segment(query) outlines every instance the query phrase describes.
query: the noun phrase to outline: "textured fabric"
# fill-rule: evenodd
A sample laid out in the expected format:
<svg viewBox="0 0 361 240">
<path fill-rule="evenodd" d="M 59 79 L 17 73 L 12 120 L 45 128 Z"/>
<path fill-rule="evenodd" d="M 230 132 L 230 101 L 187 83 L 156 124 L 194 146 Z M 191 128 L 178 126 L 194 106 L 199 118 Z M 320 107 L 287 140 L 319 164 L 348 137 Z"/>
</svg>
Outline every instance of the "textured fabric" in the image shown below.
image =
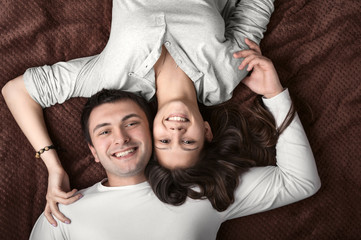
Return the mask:
<svg viewBox="0 0 361 240">
<path fill-rule="evenodd" d="M 361 108 L 361 43 L 361 2 L 354 0 L 276 0 L 275 9 L 261 45 L 263 53 L 273 61 L 279 74 L 284 87 L 288 87 L 297 104 L 299 115 L 308 137 L 315 157 L 322 184 L 320 191 L 314 196 L 303 201 L 263 213 L 235 219 L 223 223 L 218 233 L 217 240 L 231 240 L 252 239 L 303 240 L 360 239 L 361 206 L 358 201 L 361 197 L 361 166 L 360 162 Z M 24 73 L 27 68 L 98 54 L 103 50 L 109 38 L 112 4 L 111 0 L 54 0 L 50 1 L 36 0 L 29 1 L 17 0 L 8 1 L 0 0 L 0 87 L 10 80 Z M 27 240 L 33 225 L 44 209 L 47 184 L 47 172 L 43 163 L 34 158 L 35 152 L 14 121 L 1 96 L 0 98 L 0 239 L 13 240 Z M 85 99 L 76 98 L 45 110 L 45 117 L 50 134 L 56 145 L 66 150 L 58 152 L 63 165 L 69 174 L 72 187 L 80 189 L 91 186 L 105 177 L 105 173 L 93 160 L 80 130 L 79 118 Z M 242 83 L 236 88 L 232 101 L 239 103 L 240 108 L 248 106 L 255 96 Z"/>
<path fill-rule="evenodd" d="M 102 239 L 106 240 L 116 239 L 120 236 L 124 239 L 170 239 L 207 240 L 216 239 L 217 232 L 222 222 L 233 218 L 240 217 L 268 210 L 301 200 L 315 193 L 320 188 L 320 181 L 311 149 L 298 116 L 296 116 L 292 123 L 281 135 L 276 146 L 277 152 L 277 166 L 253 167 L 240 176 L 240 183 L 235 192 L 235 202 L 223 212 L 216 211 L 208 200 L 199 200 L 187 199 L 182 206 L 173 206 L 160 202 L 147 182 L 134 185 L 117 187 L 105 187 L 100 183 L 81 191 L 84 197 L 73 204 L 60 206 L 61 211 L 72 220 L 72 224 L 65 224 L 58 221 L 59 226 L 55 228 L 48 223 L 44 215 L 41 215 L 34 227 L 30 240 L 71 239 Z M 266 105 L 281 123 L 287 114 L 291 104 L 290 98 L 287 89 L 284 92 L 271 99 L 264 100 Z"/>
<path fill-rule="evenodd" d="M 24 78 L 25 84 L 30 94 L 40 105 L 44 107 L 63 102 L 71 97 L 89 97 L 104 88 L 109 89 L 120 89 L 137 93 L 149 100 L 155 95 L 155 76 L 153 68 L 161 53 L 162 45 L 164 45 L 177 64 L 188 76 L 194 83 L 199 101 L 207 105 L 212 105 L 221 103 L 231 98 L 234 89 L 247 73 L 246 69 L 242 70 L 237 70 L 242 60 L 233 57 L 234 52 L 247 48 L 244 42 L 245 37 L 260 43 L 273 10 L 273 0 L 243 0 L 238 2 L 222 0 L 183 0 L 181 4 L 175 0 L 161 0 L 154 1 L 140 0 L 126 1 L 114 0 L 110 38 L 104 50 L 98 55 L 55 64 L 55 65 L 32 68 L 26 71 Z"/>
</svg>

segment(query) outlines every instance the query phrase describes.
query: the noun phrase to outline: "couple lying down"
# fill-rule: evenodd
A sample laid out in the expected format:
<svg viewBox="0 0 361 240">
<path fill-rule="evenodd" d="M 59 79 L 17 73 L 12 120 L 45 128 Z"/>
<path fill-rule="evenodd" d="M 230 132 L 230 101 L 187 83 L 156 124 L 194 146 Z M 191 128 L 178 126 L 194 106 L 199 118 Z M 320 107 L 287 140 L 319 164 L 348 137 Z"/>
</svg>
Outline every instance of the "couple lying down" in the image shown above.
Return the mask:
<svg viewBox="0 0 361 240">
<path fill-rule="evenodd" d="M 241 121 L 248 121 L 240 115 L 229 113 L 225 109 L 223 116 L 227 114 L 228 122 L 221 123 L 229 126 L 221 128 L 233 137 L 234 142 L 229 149 L 222 149 L 222 136 L 211 149 L 203 147 L 201 157 L 190 165 L 184 166 L 163 165 L 159 158 L 152 156 L 152 147 L 157 148 L 157 143 L 152 144 L 151 133 L 153 114 L 144 99 L 131 93 L 118 90 L 104 90 L 91 97 L 84 107 L 81 119 L 83 130 L 90 149 L 96 161 L 101 163 L 106 170 L 107 178 L 91 187 L 77 192 L 83 197 L 71 204 L 59 206 L 61 212 L 71 219 L 71 223 L 64 223 L 56 219 L 58 227 L 51 226 L 44 215 L 40 216 L 33 229 L 30 239 L 115 239 L 121 237 L 125 239 L 214 239 L 222 222 L 230 219 L 268 210 L 298 201 L 314 194 L 320 186 L 319 178 L 311 149 L 297 114 L 292 119 L 286 120 L 292 104 L 287 89 L 283 90 L 272 62 L 260 55 L 257 47 L 253 46 L 256 50 L 249 50 L 240 54 L 245 55 L 245 62 L 252 55 L 252 60 L 248 63 L 253 69 L 252 75 L 243 81 L 255 91 L 263 95 L 262 101 L 274 118 L 275 129 L 285 121 L 291 121 L 278 137 L 276 146 L 277 156 L 277 166 L 252 167 L 250 155 L 242 144 L 247 145 L 247 129 L 236 129 L 232 118 L 239 116 Z M 188 130 L 187 126 L 193 123 L 187 104 L 175 101 L 175 106 L 180 106 L 167 121 L 164 125 L 170 124 L 169 131 L 176 131 L 175 135 Z M 212 151 L 214 147 L 220 152 L 217 156 L 207 156 L 207 151 Z M 178 202 L 166 202 L 168 194 L 171 200 L 181 198 L 183 190 L 185 198 Z M 226 191 L 224 203 L 216 194 L 223 195 L 222 191 Z M 209 144 L 218 136 L 211 134 L 211 139 L 204 140 Z M 57 153 L 52 148 L 41 154 Z M 174 164 L 184 159 L 172 157 Z M 217 171 L 207 171 L 213 167 Z M 169 182 L 167 174 L 173 179 Z M 222 158 L 222 152 L 227 156 Z"/>
<path fill-rule="evenodd" d="M 192 38 L 179 38 L 183 28 L 172 28 L 172 21 L 181 22 L 176 15 L 155 13 L 149 16 L 138 16 L 138 20 L 127 24 L 139 24 L 154 17 L 154 25 L 147 28 L 152 34 L 148 35 L 146 48 L 126 48 L 129 39 L 139 39 L 140 32 L 123 29 L 128 18 L 126 12 L 119 14 L 119 4 L 130 4 L 114 1 L 111 37 L 104 51 L 99 55 L 27 70 L 24 75 L 9 82 L 2 91 L 7 104 L 19 125 L 48 168 L 49 174 L 49 186 L 45 210 L 33 228 L 31 239 L 112 239 L 122 237 L 130 239 L 214 239 L 221 223 L 227 220 L 271 209 L 303 199 L 315 193 L 321 185 L 311 149 L 298 117 L 294 112 L 288 93 L 281 85 L 272 62 L 263 56 L 257 44 L 244 37 L 259 40 L 262 36 L 262 31 L 242 31 L 242 21 L 238 22 L 231 15 L 226 30 L 214 20 L 207 32 L 212 38 L 203 32 L 195 31 L 188 36 L 198 35 L 198 40 L 206 37 L 204 46 L 191 44 Z M 68 178 L 53 147 L 45 126 L 41 109 L 75 96 L 91 97 L 83 110 L 82 125 L 87 142 L 96 161 L 101 163 L 107 174 L 107 179 L 87 189 L 79 191 L 71 190 Z M 262 96 L 266 110 L 258 103 L 252 112 L 252 123 L 233 107 L 225 104 L 218 107 L 208 122 L 204 120 L 198 106 L 198 101 L 206 105 L 214 105 L 229 100 L 234 87 L 242 80 L 251 90 Z M 254 167 L 253 162 L 269 156 L 264 149 L 275 144 L 277 153 L 277 166 Z M 116 90 L 106 90 L 96 93 L 103 88 L 124 90 L 142 95 L 148 102 L 155 95 L 157 103 L 157 112 L 154 118 L 145 101 L 138 96 Z M 270 16 L 265 21 L 257 22 L 257 26 L 266 26 Z M 224 41 L 213 36 L 228 36 Z M 116 34 L 126 30 L 127 35 Z M 242 44 L 251 50 L 239 48 Z M 144 53 L 147 47 L 153 51 Z M 199 9 L 203 14 L 208 9 Z M 249 70 L 252 74 L 244 78 Z M 223 16 L 227 16 L 227 11 L 223 11 Z M 206 5 L 195 4 L 201 8 Z"/>
</svg>

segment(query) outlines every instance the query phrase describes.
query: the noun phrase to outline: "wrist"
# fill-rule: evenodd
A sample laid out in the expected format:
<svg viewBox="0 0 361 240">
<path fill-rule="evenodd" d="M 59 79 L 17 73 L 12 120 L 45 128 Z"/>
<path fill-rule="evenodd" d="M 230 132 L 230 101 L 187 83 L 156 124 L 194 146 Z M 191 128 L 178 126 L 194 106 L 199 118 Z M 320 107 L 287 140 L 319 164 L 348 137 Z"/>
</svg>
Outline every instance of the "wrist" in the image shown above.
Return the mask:
<svg viewBox="0 0 361 240">
<path fill-rule="evenodd" d="M 284 91 L 284 88 L 281 87 L 276 90 L 270 93 L 265 94 L 262 96 L 268 99 L 272 98 L 276 96 Z"/>
<path fill-rule="evenodd" d="M 42 154 L 41 153 L 41 158 L 43 161 L 49 173 L 52 172 L 59 172 L 64 171 L 58 156 L 55 150 L 51 151 L 45 152 Z"/>
</svg>

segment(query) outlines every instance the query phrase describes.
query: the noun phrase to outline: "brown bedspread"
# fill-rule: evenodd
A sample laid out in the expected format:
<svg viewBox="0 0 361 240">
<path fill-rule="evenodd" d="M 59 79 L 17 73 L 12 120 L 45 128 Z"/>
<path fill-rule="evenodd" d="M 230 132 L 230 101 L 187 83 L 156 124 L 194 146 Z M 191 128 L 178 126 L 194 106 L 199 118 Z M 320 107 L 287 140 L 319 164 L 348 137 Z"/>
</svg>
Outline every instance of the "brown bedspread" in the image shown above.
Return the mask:
<svg viewBox="0 0 361 240">
<path fill-rule="evenodd" d="M 229 221 L 223 224 L 218 235 L 219 240 L 234 239 L 361 239 L 361 207 L 359 203 L 361 196 L 361 115 L 361 2 L 357 0 L 276 0 L 275 5 L 276 9 L 273 15 L 266 35 L 261 45 L 264 54 L 273 60 L 282 82 L 296 99 L 299 113 L 315 155 L 322 183 L 322 187 L 316 195 L 303 201 L 271 211 Z M 0 0 L 0 88 L 9 80 L 23 73 L 26 68 L 99 53 L 106 44 L 109 34 L 111 14 L 111 0 L 56 0 L 46 1 Z M 14 121 L 4 102 L 4 98 L 0 97 L 0 238 L 8 240 L 23 240 L 28 239 L 32 226 L 44 208 L 47 183 L 47 172 L 43 163 L 34 157 L 34 151 Z M 66 150 L 59 153 L 65 168 L 70 176 L 72 187 L 83 188 L 104 178 L 104 172 L 93 160 L 80 132 L 79 115 L 85 99 L 72 99 L 61 105 L 57 105 L 45 110 L 45 116 L 53 141 Z M 237 96 L 251 94 L 241 86 L 236 92 Z"/>
</svg>

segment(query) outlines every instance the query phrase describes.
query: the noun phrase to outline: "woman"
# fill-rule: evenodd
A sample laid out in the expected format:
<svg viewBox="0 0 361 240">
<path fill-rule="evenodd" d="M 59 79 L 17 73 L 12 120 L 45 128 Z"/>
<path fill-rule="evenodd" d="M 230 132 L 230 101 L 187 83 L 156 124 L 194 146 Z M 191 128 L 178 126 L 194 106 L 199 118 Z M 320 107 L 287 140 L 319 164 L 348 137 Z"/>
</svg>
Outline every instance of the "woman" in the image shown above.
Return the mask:
<svg viewBox="0 0 361 240">
<path fill-rule="evenodd" d="M 192 142 L 191 134 L 197 135 L 196 131 L 202 128 L 187 119 L 202 118 L 198 111 L 192 111 L 193 109 L 183 102 L 178 100 L 180 96 L 175 96 L 175 102 L 167 101 L 168 106 L 173 103 L 173 107 L 165 108 L 170 111 L 164 114 L 164 110 L 159 108 L 154 123 L 154 157 L 150 162 L 146 170 L 146 175 L 149 182 L 158 198 L 164 202 L 179 206 L 184 203 L 188 197 L 199 199 L 206 197 L 218 211 L 225 211 L 234 201 L 234 192 L 238 184 L 238 176 L 259 161 L 272 162 L 274 155 L 270 150 L 276 145 L 279 136 L 293 120 L 295 110 L 291 107 L 283 123 L 277 121 L 277 128 L 275 120 L 270 112 L 266 111 L 256 98 L 253 108 L 241 113 L 238 107 L 228 103 L 212 107 L 211 124 L 205 123 L 204 140 Z M 280 94 L 283 90 L 274 67 L 270 60 L 262 56 L 260 49 L 256 44 L 246 39 L 246 43 L 249 44 L 250 50 L 241 51 L 234 56 L 245 58 L 240 68 L 248 65 L 248 70 L 253 70 L 249 77 L 246 77 L 243 81 L 251 90 L 263 96 L 264 99 L 271 99 Z M 177 149 L 177 138 L 183 139 L 188 136 L 186 147 Z M 183 85 L 185 95 L 195 92 Z M 163 116 L 163 124 L 156 121 L 159 115 Z M 171 112 L 177 107 L 177 114 Z M 214 137 L 211 129 L 215 130 Z M 196 108 L 196 101 L 192 107 Z M 167 87 L 172 90 L 172 85 Z M 197 153 L 188 154 L 192 151 Z M 195 192 L 194 186 L 198 187 Z"/>
<path fill-rule="evenodd" d="M 244 41 L 246 37 L 259 43 L 273 10 L 273 1 L 192 1 L 182 2 L 182 7 L 176 1 L 137 1 L 113 1 L 112 25 L 109 42 L 101 54 L 94 56 L 27 70 L 24 75 L 10 82 L 3 89 L 4 96 L 11 111 L 22 130 L 36 150 L 52 145 L 43 120 L 42 109 L 56 103 L 61 103 L 70 98 L 78 96 L 88 97 L 104 88 L 116 88 L 139 93 L 148 100 L 152 99 L 157 88 L 158 112 L 154 125 L 155 129 L 156 154 L 160 162 L 169 168 L 184 168 L 194 165 L 197 161 L 205 140 L 210 140 L 212 136 L 209 124 L 203 121 L 198 109 L 197 100 L 206 105 L 218 104 L 229 99 L 234 89 L 247 73 L 244 68 L 234 71 L 242 61 L 232 54 L 246 48 Z M 50 212 L 63 221 L 69 221 L 57 209 L 56 202 L 68 204 L 78 199 L 80 195 L 73 196 L 76 190 L 70 191 L 68 178 L 55 151 L 45 151 L 40 155 L 47 167 L 49 174 L 48 202 L 46 208 L 48 219 L 54 223 Z M 167 149 L 173 154 L 180 154 L 182 160 L 173 165 L 169 161 Z M 168 136 L 164 137 L 161 127 L 169 123 L 176 125 L 164 130 L 177 139 L 169 142 Z M 170 148 L 162 145 L 168 143 L 177 143 Z M 175 112 L 174 106 L 181 106 Z M 186 150 L 180 148 L 187 144 Z M 177 130 L 174 136 L 172 128 Z M 193 133 L 190 129 L 196 129 Z"/>
</svg>

